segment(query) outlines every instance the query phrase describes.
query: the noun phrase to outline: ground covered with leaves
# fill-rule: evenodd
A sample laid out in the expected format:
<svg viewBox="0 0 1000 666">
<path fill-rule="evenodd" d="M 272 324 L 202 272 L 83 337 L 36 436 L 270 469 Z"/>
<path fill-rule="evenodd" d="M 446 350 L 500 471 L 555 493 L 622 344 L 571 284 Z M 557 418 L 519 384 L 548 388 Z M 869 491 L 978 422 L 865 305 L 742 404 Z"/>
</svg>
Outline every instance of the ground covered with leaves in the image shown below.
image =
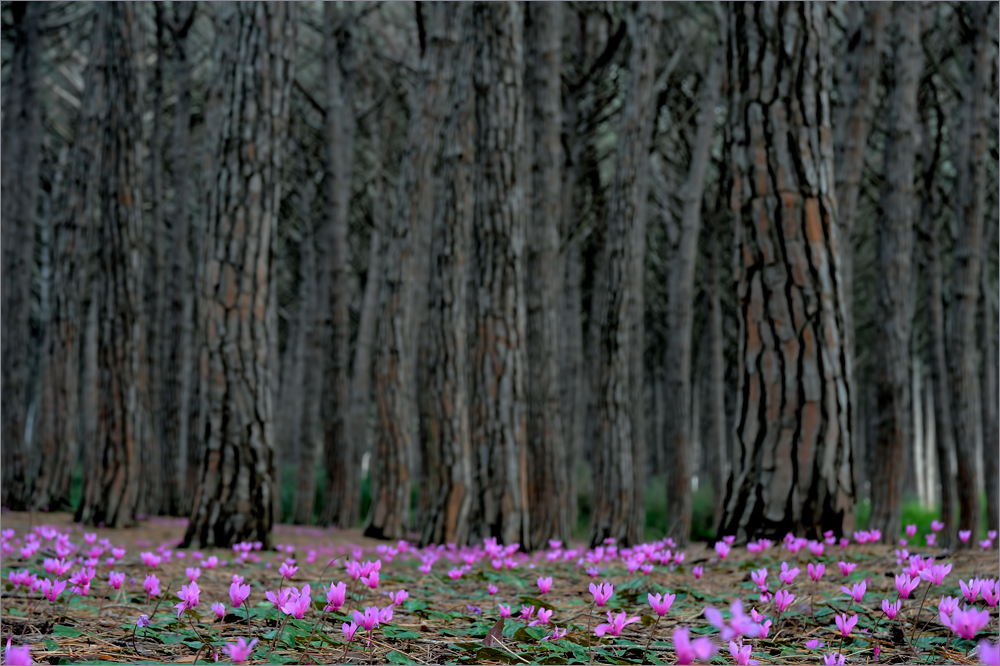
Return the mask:
<svg viewBox="0 0 1000 666">
<path fill-rule="evenodd" d="M 896 548 L 866 542 L 872 535 L 861 533 L 846 541 L 796 539 L 731 548 L 725 541 L 676 549 L 668 539 L 631 548 L 553 543 L 547 551 L 525 554 L 515 547 L 487 543 L 471 548 L 380 543 L 361 538 L 357 532 L 280 527 L 275 532 L 276 549 L 268 552 L 246 543 L 232 550 L 178 550 L 185 521 L 150 520 L 137 529 L 85 531 L 64 515 L 6 514 L 2 522 L 2 634 L 6 663 L 160 663 L 540 663 L 553 664 L 712 663 L 716 664 L 895 663 L 996 663 L 1000 564 L 990 541 L 950 554 L 915 537 Z"/>
</svg>

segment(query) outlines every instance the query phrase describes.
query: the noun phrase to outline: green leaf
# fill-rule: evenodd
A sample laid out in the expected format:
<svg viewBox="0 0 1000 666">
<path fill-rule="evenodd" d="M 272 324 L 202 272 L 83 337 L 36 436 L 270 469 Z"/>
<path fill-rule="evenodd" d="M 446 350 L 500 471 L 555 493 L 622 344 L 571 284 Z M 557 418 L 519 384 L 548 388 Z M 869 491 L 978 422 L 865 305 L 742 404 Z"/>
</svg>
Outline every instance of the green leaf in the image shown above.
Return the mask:
<svg viewBox="0 0 1000 666">
<path fill-rule="evenodd" d="M 9 608 L 4 611 L 6 614 L 22 617 L 23 613 L 20 609 L 16 608 Z"/>
<path fill-rule="evenodd" d="M 405 629 L 390 625 L 386 625 L 381 628 L 386 637 L 400 639 L 420 639 L 422 635 L 409 629 Z M 407 662 L 399 662 L 402 663 L 409 663 Z"/>
<path fill-rule="evenodd" d="M 648 579 L 644 576 L 633 578 L 633 579 L 627 582 L 619 588 L 616 588 L 616 590 L 623 590 L 638 589 L 642 588 L 645 584 Z"/>
<path fill-rule="evenodd" d="M 57 651 L 59 648 L 58 644 L 54 641 L 46 637 L 43 642 L 45 646 L 48 651 Z"/>
<path fill-rule="evenodd" d="M 407 599 L 403 604 L 403 608 L 410 612 L 414 612 L 427 609 L 430 607 L 426 602 L 420 600 L 412 599 Z"/>
<path fill-rule="evenodd" d="M 644 627 L 648 627 L 656 623 L 656 618 L 652 616 L 644 613 L 641 617 L 641 623 Z"/>
<path fill-rule="evenodd" d="M 52 630 L 52 634 L 57 636 L 72 637 L 78 637 L 82 635 L 81 631 L 62 625 L 55 625 Z"/>
<path fill-rule="evenodd" d="M 533 627 L 519 627 L 514 635 L 515 640 L 524 642 L 533 641 L 537 641 L 546 635 L 546 631 L 540 627 L 537 626 Z"/>
<path fill-rule="evenodd" d="M 387 662 L 393 664 L 412 664 L 419 663 L 414 661 L 405 654 L 395 650 L 392 650 L 386 656 Z"/>
</svg>

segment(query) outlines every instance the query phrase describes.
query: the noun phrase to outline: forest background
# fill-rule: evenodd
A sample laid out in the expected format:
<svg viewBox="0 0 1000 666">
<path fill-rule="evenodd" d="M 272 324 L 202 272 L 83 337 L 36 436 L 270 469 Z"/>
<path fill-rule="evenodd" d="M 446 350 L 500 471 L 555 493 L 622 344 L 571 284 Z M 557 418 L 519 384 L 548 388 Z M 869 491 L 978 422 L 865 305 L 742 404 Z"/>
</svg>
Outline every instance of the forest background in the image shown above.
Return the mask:
<svg viewBox="0 0 1000 666">
<path fill-rule="evenodd" d="M 491 536 L 537 549 L 550 539 L 633 542 L 668 535 L 680 544 L 720 533 L 752 538 L 870 526 L 894 543 L 905 511 L 942 517 L 941 544 L 956 543 L 957 529 L 998 527 L 998 51 L 996 3 L 154 3 L 2 3 L 2 505 L 9 510 L 72 510 L 83 523 L 123 527 L 152 514 L 190 517 L 185 543 L 207 545 L 264 540 L 276 521 L 355 527 L 379 538 L 462 543 Z"/>
</svg>

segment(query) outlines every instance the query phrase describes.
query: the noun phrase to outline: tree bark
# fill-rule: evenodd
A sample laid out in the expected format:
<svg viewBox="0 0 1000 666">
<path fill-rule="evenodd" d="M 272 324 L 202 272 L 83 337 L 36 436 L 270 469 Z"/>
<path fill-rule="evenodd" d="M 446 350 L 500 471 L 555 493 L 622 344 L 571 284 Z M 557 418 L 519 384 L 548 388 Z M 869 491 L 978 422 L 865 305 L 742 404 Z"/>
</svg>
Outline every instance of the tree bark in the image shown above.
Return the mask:
<svg viewBox="0 0 1000 666">
<path fill-rule="evenodd" d="M 963 95 L 962 125 L 959 131 L 955 212 L 958 232 L 953 270 L 952 295 L 948 326 L 949 374 L 958 471 L 957 497 L 959 508 L 959 528 L 978 534 L 980 529 L 980 500 L 976 474 L 976 431 L 980 424 L 979 377 L 975 339 L 975 325 L 981 266 L 987 172 L 986 161 L 993 50 L 989 30 L 992 5 L 964 2 L 960 12 L 966 39 L 964 51 L 966 67 Z"/>
<path fill-rule="evenodd" d="M 524 287 L 524 252 L 527 216 L 525 205 L 526 170 L 524 101 L 524 5 L 519 2 L 505 3 L 476 3 L 473 10 L 476 47 L 474 71 L 476 132 L 475 139 L 476 156 L 474 225 L 475 271 L 473 281 L 475 309 L 472 313 L 476 335 L 472 345 L 472 402 L 471 421 L 472 447 L 477 465 L 479 498 L 473 513 L 472 538 L 496 537 L 502 544 L 531 543 L 527 474 L 526 333 L 526 303 Z"/>
<path fill-rule="evenodd" d="M 770 3 L 758 5 L 732 4 L 729 9 L 731 160 L 734 179 L 732 201 L 735 216 L 740 323 L 737 449 L 719 533 L 734 535 L 741 544 L 760 535 L 777 539 L 792 531 L 815 537 L 828 529 L 840 535 L 853 529 L 855 493 L 851 445 L 850 360 L 846 353 L 845 305 L 842 299 L 839 254 L 841 244 L 833 189 L 833 155 L 829 123 L 830 58 L 824 9 L 819 5 Z"/>
<path fill-rule="evenodd" d="M 997 225 L 990 225 L 991 230 L 984 246 L 983 269 L 981 273 L 982 326 L 980 332 L 982 374 L 981 378 L 982 386 L 981 393 L 982 401 L 984 474 L 988 530 L 1000 530 L 1000 481 L 1000 424 L 997 413 L 1000 408 L 1000 398 L 998 394 L 997 311 L 994 306 L 997 290 L 989 278 L 987 254 L 997 247 Z"/>
<path fill-rule="evenodd" d="M 324 340 L 326 366 L 323 372 L 323 443 L 326 483 L 323 508 L 320 519 L 321 524 L 348 528 L 357 526 L 360 509 L 360 475 L 357 465 L 356 442 L 347 437 L 349 350 L 348 305 L 348 247 L 349 209 L 353 171 L 355 126 L 353 89 L 354 83 L 353 6 L 346 2 L 338 12 L 334 3 L 324 5 L 324 30 L 323 61 L 326 98 L 325 134 L 327 217 L 317 236 L 318 254 L 325 269 L 320 281 L 318 299 L 322 316 L 317 323 Z"/>
<path fill-rule="evenodd" d="M 212 162 L 205 192 L 208 246 L 202 293 L 206 318 L 201 342 L 208 363 L 206 443 L 194 499 L 194 508 L 183 546 L 224 547 L 243 540 L 268 542 L 273 520 L 274 443 L 272 407 L 271 337 L 277 334 L 271 299 L 272 238 L 277 219 L 288 126 L 296 20 L 294 5 L 273 2 L 221 4 L 216 8 L 217 36 L 213 60 L 219 68 L 214 77 L 221 117 L 210 118 Z"/>
<path fill-rule="evenodd" d="M 725 260 L 718 227 L 729 220 L 723 211 L 718 211 L 707 230 L 709 247 L 708 260 L 705 269 L 708 276 L 708 319 L 709 339 L 708 398 L 707 402 L 710 426 L 706 434 L 706 444 L 714 449 L 714 464 L 711 471 L 714 496 L 713 525 L 718 525 L 724 510 L 725 489 L 730 470 L 730 431 L 727 426 L 725 391 L 725 343 L 722 308 L 718 273 Z"/>
<path fill-rule="evenodd" d="M 709 162 L 715 127 L 715 110 L 719 98 L 724 65 L 724 50 L 720 48 L 712 55 L 707 73 L 702 83 L 701 100 L 697 130 L 693 145 L 687 180 L 681 192 L 683 203 L 679 243 L 671 264 L 668 288 L 669 315 L 665 355 L 666 387 L 667 401 L 661 407 L 666 410 L 666 440 L 664 444 L 667 475 L 667 535 L 680 547 L 687 546 L 692 524 L 692 478 L 695 472 L 692 432 L 694 421 L 692 417 L 692 339 L 694 283 L 706 168 Z"/>
<path fill-rule="evenodd" d="M 432 257 L 428 333 L 429 337 L 427 370 L 430 374 L 430 431 L 424 469 L 426 474 L 430 500 L 423 523 L 422 544 L 447 543 L 463 545 L 470 542 L 470 518 L 476 492 L 469 422 L 469 373 L 468 310 L 469 256 L 474 208 L 472 184 L 474 165 L 474 90 L 472 86 L 472 66 L 475 46 L 471 4 L 463 3 L 459 6 L 461 43 L 456 60 L 456 73 L 450 90 L 448 115 L 443 130 L 439 197 L 436 202 Z"/>
<path fill-rule="evenodd" d="M 562 5 L 558 3 L 526 4 L 528 114 L 531 120 L 532 144 L 531 218 L 527 235 L 527 260 L 528 442 L 528 495 L 531 517 L 530 549 L 544 549 L 550 539 L 568 543 L 574 520 L 572 510 L 573 479 L 560 413 L 558 306 L 561 301 L 563 271 L 560 250 L 560 222 L 562 218 L 561 74 L 562 66 Z"/>
<path fill-rule="evenodd" d="M 2 225 L 2 344 L 2 409 L 2 495 L 0 503 L 9 509 L 24 510 L 30 506 L 32 490 L 32 466 L 25 435 L 28 407 L 31 293 L 36 217 L 40 180 L 39 166 L 42 134 L 42 104 L 38 90 L 40 53 L 42 48 L 40 27 L 45 6 L 32 2 L 12 3 L 14 41 L 10 58 L 10 71 L 3 126 Z"/>
<path fill-rule="evenodd" d="M 150 461 L 150 455 L 155 452 L 148 391 L 148 371 L 142 305 L 142 189 L 141 176 L 142 150 L 142 32 L 134 4 L 111 2 L 97 8 L 95 38 L 104 43 L 94 65 L 104 73 L 106 95 L 97 125 L 102 128 L 99 195 L 101 204 L 97 221 L 100 273 L 97 280 L 96 297 L 99 328 L 97 343 L 97 414 L 95 438 L 87 440 L 90 473 L 84 474 L 83 501 L 76 514 L 76 522 L 118 528 L 132 525 L 141 505 L 156 510 L 159 488 L 146 487 L 147 480 L 156 485 L 160 460 Z"/>
<path fill-rule="evenodd" d="M 871 471 L 872 511 L 868 527 L 882 531 L 884 543 L 895 543 L 901 532 L 902 505 L 907 474 L 901 472 L 910 466 L 913 418 L 910 379 L 910 344 L 914 304 L 912 260 L 914 219 L 914 167 L 918 139 L 917 92 L 923 68 L 923 49 L 920 42 L 922 5 L 915 3 L 895 3 L 893 7 L 893 50 L 891 87 L 888 93 L 883 187 L 881 192 L 878 219 L 876 350 L 877 432 L 874 444 L 875 459 L 893 464 L 875 464 Z"/>
<path fill-rule="evenodd" d="M 636 420 L 643 408 L 635 402 L 636 391 L 644 391 L 641 363 L 635 363 L 642 353 L 641 276 L 645 252 L 645 208 L 648 186 L 649 153 L 655 116 L 653 101 L 657 43 L 660 37 L 661 6 L 657 3 L 643 3 L 634 8 L 630 65 L 630 82 L 621 117 L 615 171 L 607 217 L 606 271 L 599 289 L 605 294 L 600 329 L 600 383 L 599 400 L 600 438 L 594 442 L 594 499 L 590 543 L 593 547 L 611 537 L 624 547 L 641 541 L 644 523 L 644 490 L 645 470 L 644 447 Z"/>
<path fill-rule="evenodd" d="M 381 308 L 376 337 L 375 388 L 378 416 L 371 471 L 372 501 L 364 532 L 367 536 L 389 539 L 405 538 L 410 504 L 409 453 L 417 435 L 417 418 L 414 375 L 416 346 L 414 301 L 421 287 L 415 283 L 418 272 L 421 225 L 430 225 L 433 212 L 433 181 L 431 174 L 440 135 L 440 121 L 453 73 L 453 52 L 456 41 L 453 11 L 437 2 L 429 6 L 427 47 L 422 56 L 417 89 L 413 102 L 407 141 L 399 172 L 397 206 L 388 228 L 381 291 Z"/>
</svg>

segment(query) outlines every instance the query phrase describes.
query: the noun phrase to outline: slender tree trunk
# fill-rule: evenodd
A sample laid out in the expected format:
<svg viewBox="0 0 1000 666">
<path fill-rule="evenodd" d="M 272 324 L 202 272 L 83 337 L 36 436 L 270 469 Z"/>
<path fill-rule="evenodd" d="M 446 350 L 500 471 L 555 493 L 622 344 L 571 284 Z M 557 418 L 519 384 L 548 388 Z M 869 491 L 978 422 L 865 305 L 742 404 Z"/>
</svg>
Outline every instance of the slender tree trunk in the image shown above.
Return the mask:
<svg viewBox="0 0 1000 666">
<path fill-rule="evenodd" d="M 474 169 L 474 90 L 472 86 L 472 68 L 475 45 L 471 4 L 461 3 L 459 23 L 462 40 L 456 59 L 456 73 L 451 88 L 448 115 L 443 132 L 439 198 L 436 202 L 428 328 L 429 339 L 427 368 L 431 375 L 429 452 L 424 463 L 430 501 L 423 524 L 422 544 L 443 543 L 464 544 L 470 541 L 470 517 L 476 494 L 469 420 L 469 373 L 468 308 L 469 256 L 474 208 L 472 176 Z"/>
<path fill-rule="evenodd" d="M 560 411 L 558 306 L 561 301 L 563 271 L 560 252 L 562 162 L 561 129 L 562 5 L 558 3 L 526 4 L 528 114 L 531 120 L 532 146 L 531 218 L 528 228 L 527 274 L 528 428 L 528 497 L 531 510 L 531 532 L 530 549 L 544 549 L 550 539 L 568 542 L 574 519 L 570 512 L 573 485 Z"/>
<path fill-rule="evenodd" d="M 708 71 L 702 85 L 700 112 L 687 180 L 681 192 L 683 203 L 679 244 L 671 265 L 668 289 L 669 315 L 665 360 L 666 364 L 667 399 L 665 404 L 667 429 L 665 446 L 667 477 L 667 535 L 681 548 L 687 544 L 692 526 L 692 478 L 694 474 L 694 453 L 691 429 L 694 422 L 691 411 L 692 394 L 692 336 L 694 283 L 705 176 L 714 135 L 715 115 L 724 67 L 724 52 L 721 47 L 712 57 Z"/>
<path fill-rule="evenodd" d="M 914 217 L 913 198 L 914 165 L 918 138 L 917 93 L 923 66 L 923 49 L 920 43 L 922 6 L 916 3 L 896 3 L 893 7 L 893 25 L 894 53 L 886 119 L 887 131 L 884 165 L 885 176 L 880 199 L 878 223 L 878 262 L 876 336 L 877 435 L 874 444 L 875 459 L 894 463 L 873 465 L 871 482 L 872 510 L 869 527 L 881 530 L 884 543 L 895 543 L 901 531 L 902 505 L 907 474 L 899 474 L 910 466 L 913 418 L 910 381 L 910 343 L 914 303 L 912 262 Z"/>
<path fill-rule="evenodd" d="M 97 342 L 97 413 L 95 438 L 86 440 L 91 472 L 84 475 L 83 502 L 77 511 L 76 520 L 85 524 L 118 528 L 130 525 L 142 504 L 155 511 L 157 496 L 144 500 L 143 495 L 161 490 L 144 487 L 145 480 L 158 481 L 159 460 L 147 467 L 154 437 L 150 416 L 148 373 L 142 305 L 142 186 L 141 181 L 142 145 L 142 35 L 135 4 L 111 2 L 98 7 L 94 35 L 104 46 L 94 66 L 105 72 L 105 98 L 99 120 L 102 131 L 100 183 L 100 215 L 98 219 L 100 274 L 97 281 L 96 298 L 99 327 Z"/>
<path fill-rule="evenodd" d="M 980 333 L 982 376 L 982 400 L 984 475 L 987 504 L 987 529 L 1000 530 L 1000 480 L 1000 424 L 998 420 L 998 410 L 1000 410 L 1000 396 L 998 396 L 997 311 L 994 305 L 997 294 L 997 290 L 985 269 L 989 264 L 985 253 L 990 252 L 997 247 L 997 225 L 990 225 L 989 241 L 984 244 L 983 270 L 981 276 L 982 327 Z"/>
<path fill-rule="evenodd" d="M 421 287 L 414 284 L 419 271 L 416 265 L 422 258 L 414 254 L 420 249 L 420 226 L 430 224 L 433 212 L 433 181 L 431 174 L 440 135 L 439 125 L 453 73 L 453 52 L 456 41 L 453 10 L 434 2 L 427 9 L 429 15 L 426 51 L 422 55 L 418 89 L 413 101 L 406 147 L 401 163 L 398 184 L 397 206 L 388 228 L 381 291 L 381 309 L 376 336 L 375 389 L 378 414 L 374 452 L 371 469 L 372 503 L 364 531 L 367 536 L 390 539 L 405 538 L 410 504 L 409 454 L 417 435 L 417 419 L 414 372 L 416 347 L 414 302 Z"/>
<path fill-rule="evenodd" d="M 38 454 L 28 451 L 25 435 L 28 408 L 31 290 L 36 218 L 40 180 L 39 167 L 42 133 L 42 105 L 38 90 L 41 43 L 41 20 L 45 9 L 43 5 L 31 2 L 12 2 L 14 44 L 12 48 L 3 130 L 2 169 L 2 327 L 2 364 L 0 370 L 2 405 L 2 496 L 0 502 L 5 507 L 16 510 L 28 509 L 31 499 L 31 457 Z"/>
<path fill-rule="evenodd" d="M 959 129 L 959 148 L 957 158 L 956 211 L 958 234 L 955 249 L 951 302 L 948 325 L 949 376 L 958 468 L 957 496 L 959 508 L 959 528 L 978 534 L 980 527 L 980 500 L 976 475 L 978 462 L 975 456 L 976 430 L 980 425 L 979 382 L 975 343 L 975 324 L 980 278 L 987 173 L 986 160 L 993 49 L 988 27 L 992 12 L 989 4 L 963 3 L 960 15 L 968 33 L 965 48 L 966 75 L 964 83 L 962 125 Z"/>
<path fill-rule="evenodd" d="M 645 208 L 648 185 L 647 175 L 654 117 L 653 90 L 662 6 L 657 3 L 644 3 L 636 7 L 629 69 L 631 78 L 622 113 L 617 149 L 616 168 L 607 218 L 606 273 L 600 288 L 605 294 L 600 329 L 600 439 L 594 442 L 594 499 L 590 541 L 592 547 L 611 537 L 624 547 L 640 542 L 643 533 L 645 463 L 641 430 L 635 422 L 642 406 L 635 403 L 636 390 L 644 390 L 641 363 L 635 363 L 642 353 L 641 316 L 641 275 L 645 251 Z"/>
<path fill-rule="evenodd" d="M 212 167 L 206 180 L 207 254 L 202 295 L 206 319 L 201 343 L 208 362 L 206 444 L 200 467 L 192 515 L 183 545 L 224 547 L 243 540 L 268 542 L 274 517 L 273 478 L 275 473 L 272 404 L 272 336 L 277 335 L 271 296 L 272 238 L 275 234 L 288 126 L 296 20 L 294 5 L 273 2 L 221 4 L 216 8 L 217 38 L 213 60 L 219 68 L 214 77 L 221 117 L 210 118 Z"/>
<path fill-rule="evenodd" d="M 728 220 L 723 211 L 717 211 L 707 231 L 709 245 L 708 260 L 705 269 L 708 276 L 708 321 L 709 337 L 708 398 L 707 402 L 709 425 L 706 442 L 708 446 L 713 447 L 715 464 L 711 471 L 714 495 L 713 525 L 718 525 L 723 513 L 726 482 L 730 473 L 729 434 L 727 423 L 725 393 L 725 342 L 719 280 L 720 267 L 726 265 L 719 237 L 720 233 L 719 226 Z"/>
<path fill-rule="evenodd" d="M 937 463 L 934 394 L 934 387 L 926 371 L 923 378 L 922 392 L 924 424 L 923 431 L 925 438 L 925 453 L 926 457 L 925 474 L 925 485 L 928 491 L 928 506 L 934 508 L 938 506 L 939 478 Z"/>
<path fill-rule="evenodd" d="M 720 531 L 745 542 L 757 536 L 780 537 L 793 530 L 815 537 L 827 529 L 841 535 L 853 529 L 855 493 L 851 446 L 850 360 L 844 345 L 847 337 L 838 253 L 841 246 L 833 187 L 833 152 L 829 127 L 830 54 L 824 9 L 819 5 L 784 3 L 732 4 L 729 9 L 731 152 L 734 188 L 740 322 L 737 452 Z"/>
</svg>

